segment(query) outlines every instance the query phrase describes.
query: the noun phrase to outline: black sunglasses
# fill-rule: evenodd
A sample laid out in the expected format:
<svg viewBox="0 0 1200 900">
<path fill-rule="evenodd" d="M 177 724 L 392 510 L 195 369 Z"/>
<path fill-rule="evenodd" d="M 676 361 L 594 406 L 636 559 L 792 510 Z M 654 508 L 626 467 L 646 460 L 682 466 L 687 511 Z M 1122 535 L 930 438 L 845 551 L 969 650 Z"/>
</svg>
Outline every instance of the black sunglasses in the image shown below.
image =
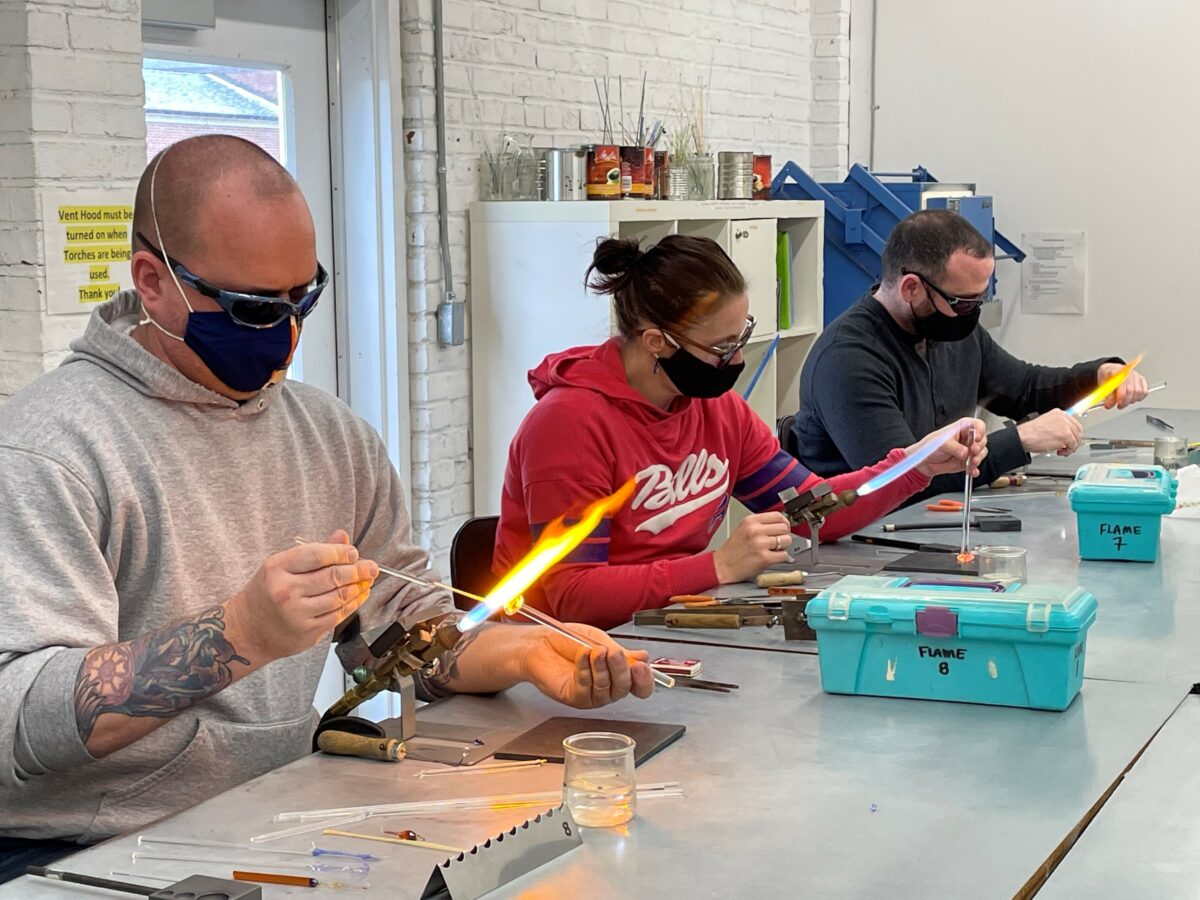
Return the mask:
<svg viewBox="0 0 1200 900">
<path fill-rule="evenodd" d="M 943 290 L 921 273 L 903 268 L 901 270 L 902 275 L 914 275 L 930 290 L 936 293 L 959 315 L 964 315 L 973 312 L 982 305 L 988 297 L 989 288 L 975 296 L 962 297 L 949 294 Z"/>
<path fill-rule="evenodd" d="M 169 261 L 160 249 L 151 244 L 139 231 L 136 236 L 145 249 L 165 264 L 169 265 L 181 281 L 201 294 L 216 301 L 231 318 L 240 325 L 255 329 L 271 328 L 292 315 L 300 322 L 313 311 L 321 294 L 328 284 L 328 272 L 318 263 L 316 276 L 306 284 L 289 289 L 289 299 L 222 289 L 189 271 L 184 265 L 176 260 Z"/>
</svg>

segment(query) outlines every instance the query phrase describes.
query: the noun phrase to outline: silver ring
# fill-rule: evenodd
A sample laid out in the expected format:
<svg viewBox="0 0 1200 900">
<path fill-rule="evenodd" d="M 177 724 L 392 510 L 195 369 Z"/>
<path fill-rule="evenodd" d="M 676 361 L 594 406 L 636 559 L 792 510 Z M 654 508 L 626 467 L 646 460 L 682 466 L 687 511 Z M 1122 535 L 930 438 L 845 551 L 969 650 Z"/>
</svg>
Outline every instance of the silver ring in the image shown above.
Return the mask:
<svg viewBox="0 0 1200 900">
<path fill-rule="evenodd" d="M 781 550 L 782 544 L 782 536 L 776 535 L 775 538 L 775 543 L 774 550 L 777 551 Z"/>
</svg>

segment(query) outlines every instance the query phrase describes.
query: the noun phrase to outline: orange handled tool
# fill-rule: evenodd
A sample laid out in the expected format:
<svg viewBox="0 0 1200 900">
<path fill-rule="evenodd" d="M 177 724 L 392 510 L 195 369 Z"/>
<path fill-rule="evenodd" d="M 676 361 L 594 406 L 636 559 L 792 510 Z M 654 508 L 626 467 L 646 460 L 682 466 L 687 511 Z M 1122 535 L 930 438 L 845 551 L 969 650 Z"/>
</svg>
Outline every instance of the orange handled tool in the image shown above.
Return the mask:
<svg viewBox="0 0 1200 900">
<path fill-rule="evenodd" d="M 669 598 L 669 602 L 673 604 L 681 604 L 689 608 L 709 607 L 722 605 L 722 598 L 709 595 L 674 595 Z M 724 598 L 727 599 L 743 599 L 741 598 Z"/>
<path fill-rule="evenodd" d="M 962 513 L 964 508 L 964 503 L 958 500 L 943 498 L 934 503 L 926 504 L 925 508 L 929 511 L 937 512 Z M 977 513 L 994 514 L 1008 514 L 1011 510 L 995 507 L 980 506 L 972 503 L 972 511 Z"/>
</svg>

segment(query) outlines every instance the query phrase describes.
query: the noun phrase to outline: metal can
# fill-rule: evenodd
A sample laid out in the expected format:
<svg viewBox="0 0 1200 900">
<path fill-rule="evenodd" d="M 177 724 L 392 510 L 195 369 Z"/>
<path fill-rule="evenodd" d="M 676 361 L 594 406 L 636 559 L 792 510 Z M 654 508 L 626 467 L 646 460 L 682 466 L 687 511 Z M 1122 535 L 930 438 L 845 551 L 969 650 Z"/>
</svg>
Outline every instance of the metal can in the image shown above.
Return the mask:
<svg viewBox="0 0 1200 900">
<path fill-rule="evenodd" d="M 553 201 L 583 200 L 587 198 L 587 151 L 581 148 L 555 148 L 547 151 L 548 165 L 546 199 Z"/>
<path fill-rule="evenodd" d="M 620 151 L 621 185 L 621 196 L 626 199 L 643 199 L 645 195 L 644 172 L 645 155 L 642 147 L 630 146 L 621 146 Z"/>
<path fill-rule="evenodd" d="M 620 148 L 615 145 L 593 145 L 588 148 L 587 159 L 587 188 L 586 192 L 588 200 L 615 200 L 621 198 L 621 165 Z"/>
<path fill-rule="evenodd" d="M 717 195 L 719 199 L 753 199 L 753 154 L 748 152 L 724 151 L 718 154 L 718 184 Z"/>
<path fill-rule="evenodd" d="M 646 199 L 650 199 L 654 198 L 656 169 L 656 155 L 654 149 L 646 146 L 643 150 L 643 184 L 642 197 Z"/>
<path fill-rule="evenodd" d="M 655 160 L 654 177 L 653 198 L 661 200 L 669 199 L 669 183 L 670 159 L 668 151 L 663 150 L 654 152 Z"/>
</svg>

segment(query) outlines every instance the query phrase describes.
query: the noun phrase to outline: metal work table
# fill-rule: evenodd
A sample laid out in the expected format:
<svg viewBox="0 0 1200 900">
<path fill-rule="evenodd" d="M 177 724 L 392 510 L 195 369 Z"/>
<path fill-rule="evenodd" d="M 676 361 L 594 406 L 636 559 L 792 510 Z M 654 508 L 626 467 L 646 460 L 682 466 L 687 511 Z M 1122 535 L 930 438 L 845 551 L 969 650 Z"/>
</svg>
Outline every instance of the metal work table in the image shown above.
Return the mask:
<svg viewBox="0 0 1200 900">
<path fill-rule="evenodd" d="M 1134 405 L 1118 415 L 1107 418 L 1093 426 L 1085 419 L 1086 431 L 1089 437 L 1095 437 L 1125 440 L 1150 440 L 1168 435 L 1174 435 L 1190 441 L 1200 441 L 1200 410 L 1172 409 Z M 1163 420 L 1174 427 L 1174 432 L 1166 432 L 1146 422 L 1147 415 Z"/>
<path fill-rule="evenodd" d="M 889 896 L 1001 896 L 1019 892 L 1117 779 L 1186 693 L 1174 686 L 1089 682 L 1065 713 L 957 704 L 828 695 L 821 692 L 815 657 L 711 647 L 704 654 L 706 676 L 742 685 L 733 695 L 661 689 L 648 701 L 625 700 L 606 710 L 576 714 L 683 723 L 688 734 L 638 769 L 640 782 L 682 781 L 685 798 L 645 801 L 627 830 L 584 830 L 584 846 L 489 896 L 610 897 Z M 428 763 L 382 764 L 315 754 L 146 829 L 156 834 L 240 841 L 283 826 L 270 821 L 275 811 L 558 788 L 560 766 L 501 774 L 418 779 L 411 774 Z M 495 697 L 457 697 L 427 710 L 430 720 L 524 728 L 565 710 L 526 685 Z M 373 866 L 370 895 L 415 899 L 440 854 L 417 849 L 321 836 L 321 845 L 377 852 L 386 860 Z M 383 828 L 414 828 L 431 840 L 466 846 L 530 817 L 531 810 L 455 814 L 453 818 L 374 819 L 343 827 L 376 834 Z M 69 859 L 69 869 L 100 875 L 129 867 L 135 834 L 81 852 Z M 78 889 L 25 877 L 0 888 L 0 896 L 28 900 L 80 896 Z M 229 876 L 230 864 L 138 863 L 148 874 L 179 875 L 195 871 Z M 305 889 L 263 886 L 266 897 L 307 896 Z M 282 840 L 269 846 L 304 849 L 312 835 Z M 647 648 L 677 656 L 689 652 L 685 645 L 657 644 Z"/>
<path fill-rule="evenodd" d="M 1200 839 L 1200 814 L 1194 799 L 1200 789 L 1200 771 L 1195 764 L 1196 749 L 1200 742 L 1200 697 L 1189 696 L 1169 720 L 1049 881 L 1040 896 L 1058 898 L 1194 897 L 1200 880 L 1200 861 L 1194 851 Z"/>
<path fill-rule="evenodd" d="M 1099 613 L 1089 635 L 1085 672 L 1088 678 L 1177 685 L 1186 688 L 1200 681 L 1200 655 L 1197 651 L 1200 628 L 1200 542 L 1200 521 L 1164 518 L 1158 562 L 1148 563 L 1081 561 L 1078 557 L 1076 521 L 1065 496 L 1066 484 L 1049 481 L 1028 484 L 1024 489 L 978 490 L 974 497 L 980 505 L 1006 507 L 1024 523 L 1022 532 L 973 534 L 973 542 L 1016 545 L 1028 548 L 1028 574 L 1030 583 L 1079 584 L 1094 593 L 1099 602 Z M 816 649 L 810 642 L 785 642 L 781 628 L 746 628 L 738 630 L 684 630 L 650 626 L 637 628 L 630 623 L 614 629 L 613 636 L 686 641 L 693 645 L 732 646 L 806 654 Z M 906 553 L 846 541 L 822 549 L 822 562 L 861 562 L 884 555 L 892 559 Z M 942 522 L 960 519 L 952 514 L 927 512 L 923 503 L 884 516 L 884 522 Z M 863 533 L 906 539 L 955 543 L 960 535 L 954 530 L 910 531 L 884 535 L 878 523 Z M 742 586 L 726 586 L 725 593 L 738 593 Z"/>
</svg>

